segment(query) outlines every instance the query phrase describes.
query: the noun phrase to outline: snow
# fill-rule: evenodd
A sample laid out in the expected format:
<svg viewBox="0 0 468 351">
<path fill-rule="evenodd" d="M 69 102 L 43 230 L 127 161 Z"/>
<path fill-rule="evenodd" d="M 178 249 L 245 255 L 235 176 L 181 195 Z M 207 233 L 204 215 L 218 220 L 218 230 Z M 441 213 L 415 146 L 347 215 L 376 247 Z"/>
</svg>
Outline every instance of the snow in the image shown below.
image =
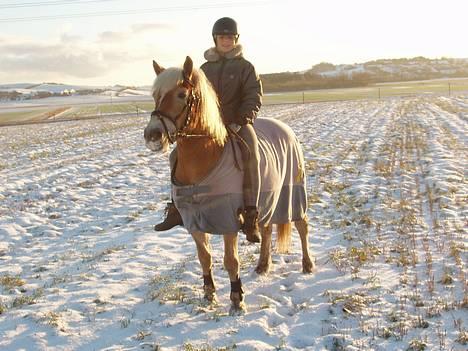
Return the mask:
<svg viewBox="0 0 468 351">
<path fill-rule="evenodd" d="M 126 89 L 124 90 L 119 92 L 118 96 L 146 96 L 146 98 L 149 94 L 149 91 L 147 90 L 135 89 Z"/>
<path fill-rule="evenodd" d="M 323 77 L 336 77 L 341 75 L 345 75 L 351 78 L 353 74 L 366 73 L 367 71 L 364 65 L 365 64 L 355 64 L 353 65 L 339 65 L 335 66 L 335 70 L 328 71 L 320 73 Z"/>
<path fill-rule="evenodd" d="M 33 108 L 41 107 L 62 106 L 89 104 L 104 104 L 143 101 L 151 101 L 149 91 L 145 95 L 144 91 L 139 91 L 139 94 L 123 94 L 123 96 L 115 95 L 116 91 L 106 91 L 101 94 L 80 95 L 60 96 L 56 96 L 39 99 L 0 102 L 0 108 L 1 112 L 6 112 L 29 111 Z"/>
<path fill-rule="evenodd" d="M 0 84 L 0 90 L 6 90 L 23 89 L 27 89 L 27 88 L 32 86 L 36 84 L 30 83 L 13 83 L 11 84 Z"/>
<path fill-rule="evenodd" d="M 294 231 L 292 252 L 284 255 L 273 253 L 272 271 L 264 277 L 253 273 L 260 249 L 240 235 L 241 276 L 246 293 L 247 314 L 235 317 L 229 316 L 229 279 L 222 267 L 222 237 L 212 236 L 218 304 L 208 306 L 203 301 L 201 272 L 193 241 L 181 226 L 160 234 L 151 227 L 160 220 L 169 195 L 169 173 L 167 155 L 155 155 L 145 148 L 142 134 L 149 117 L 120 117 L 0 128 L 0 350 L 341 350 L 405 350 L 417 342 L 426 344 L 426 350 L 445 349 L 464 350 L 468 320 L 465 284 L 468 240 L 465 226 L 467 211 L 466 196 L 467 96 L 398 98 L 385 100 L 265 106 L 261 115 L 286 121 L 296 132 L 304 150 L 308 177 L 310 246 L 318 267 L 313 275 L 302 275 L 300 242 Z"/>
<path fill-rule="evenodd" d="M 75 104 L 117 103 L 121 102 L 150 101 L 150 87 L 145 86 L 132 89 L 119 86 L 82 86 L 62 84 L 47 84 L 43 83 L 38 85 L 17 84 L 5 85 L 0 86 L 0 91 L 11 92 L 15 91 L 29 97 L 37 95 L 40 92 L 48 92 L 52 94 L 62 94 L 38 99 L 33 99 L 27 98 L 20 100 L 12 100 L 0 101 L 0 110 L 3 112 L 16 112 L 33 108 L 38 107 L 63 106 Z M 84 95 L 80 94 L 80 91 L 87 90 L 97 90 L 99 89 L 103 91 L 99 93 L 88 93 Z"/>
<path fill-rule="evenodd" d="M 30 90 L 38 92 L 39 91 L 55 93 L 60 93 L 66 90 L 68 91 L 73 90 L 75 91 L 79 89 L 84 89 L 89 88 L 91 87 L 86 87 L 73 85 L 65 84 L 53 84 L 43 83 L 36 85 L 32 86 Z"/>
</svg>

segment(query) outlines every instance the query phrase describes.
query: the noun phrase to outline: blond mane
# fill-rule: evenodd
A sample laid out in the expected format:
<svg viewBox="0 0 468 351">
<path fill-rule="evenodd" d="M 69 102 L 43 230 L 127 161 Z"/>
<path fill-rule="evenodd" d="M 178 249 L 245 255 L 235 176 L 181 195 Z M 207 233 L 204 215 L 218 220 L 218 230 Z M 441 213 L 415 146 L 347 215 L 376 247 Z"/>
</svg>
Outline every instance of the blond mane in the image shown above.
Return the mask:
<svg viewBox="0 0 468 351">
<path fill-rule="evenodd" d="M 200 99 L 199 107 L 192 118 L 194 119 L 202 131 L 210 135 L 221 146 L 225 144 L 227 137 L 227 131 L 220 114 L 219 105 L 216 93 L 202 70 L 194 69 L 192 79 L 194 86 L 194 92 Z M 152 95 L 159 97 L 159 101 L 174 87 L 183 83 L 183 70 L 180 68 L 172 67 L 165 70 L 158 75 L 153 84 L 152 91 Z"/>
</svg>

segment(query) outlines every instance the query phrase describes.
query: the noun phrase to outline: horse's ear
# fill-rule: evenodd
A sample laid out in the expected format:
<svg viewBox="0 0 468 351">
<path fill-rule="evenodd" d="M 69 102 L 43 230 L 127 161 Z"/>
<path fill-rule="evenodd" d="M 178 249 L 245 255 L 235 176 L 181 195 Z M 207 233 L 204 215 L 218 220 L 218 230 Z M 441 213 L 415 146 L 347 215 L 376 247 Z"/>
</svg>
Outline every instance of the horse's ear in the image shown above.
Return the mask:
<svg viewBox="0 0 468 351">
<path fill-rule="evenodd" d="M 160 66 L 156 63 L 157 62 L 153 60 L 153 67 L 156 74 L 157 75 L 159 75 L 163 70 L 164 72 L 164 68 Z"/>
<path fill-rule="evenodd" d="M 186 76 L 189 80 L 190 79 L 192 78 L 193 68 L 193 63 L 192 59 L 188 56 L 187 56 L 183 67 L 185 78 Z"/>
</svg>

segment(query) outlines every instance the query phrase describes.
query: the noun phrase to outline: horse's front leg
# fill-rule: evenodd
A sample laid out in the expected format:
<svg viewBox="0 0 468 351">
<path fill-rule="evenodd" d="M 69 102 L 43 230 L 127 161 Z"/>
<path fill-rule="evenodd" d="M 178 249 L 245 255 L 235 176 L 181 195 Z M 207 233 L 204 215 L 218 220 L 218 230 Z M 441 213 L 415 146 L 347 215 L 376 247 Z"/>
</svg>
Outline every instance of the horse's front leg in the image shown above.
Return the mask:
<svg viewBox="0 0 468 351">
<path fill-rule="evenodd" d="M 212 274 L 212 258 L 210 250 L 209 236 L 205 233 L 199 232 L 191 233 L 191 234 L 196 244 L 199 261 L 201 265 L 203 274 L 204 286 L 203 284 L 204 294 L 204 298 L 209 302 L 214 302 L 216 299 L 215 286 Z"/>
<path fill-rule="evenodd" d="M 230 315 L 237 315 L 245 313 L 246 307 L 244 301 L 244 292 L 242 288 L 242 284 L 239 276 L 240 268 L 238 252 L 238 237 L 236 232 L 231 234 L 224 234 L 224 247 L 225 251 L 224 260 L 224 264 L 225 268 L 228 272 L 231 284 L 231 291 L 230 295 L 231 303 Z"/>
</svg>

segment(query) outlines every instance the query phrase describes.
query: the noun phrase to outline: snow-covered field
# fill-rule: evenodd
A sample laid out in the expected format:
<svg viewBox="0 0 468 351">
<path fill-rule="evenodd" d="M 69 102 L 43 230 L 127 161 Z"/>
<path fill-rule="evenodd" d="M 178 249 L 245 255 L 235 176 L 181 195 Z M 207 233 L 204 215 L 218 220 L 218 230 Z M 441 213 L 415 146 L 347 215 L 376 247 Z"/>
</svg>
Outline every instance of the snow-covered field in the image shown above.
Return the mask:
<svg viewBox="0 0 468 351">
<path fill-rule="evenodd" d="M 155 155 L 145 148 L 142 134 L 148 117 L 124 117 L 0 128 L 0 350 L 429 350 L 466 350 L 468 339 L 467 233 L 468 187 L 466 183 L 468 96 L 446 98 L 440 97 L 268 106 L 263 109 L 262 116 L 283 119 L 295 130 L 302 143 L 307 164 L 311 246 L 318 268 L 313 275 L 301 274 L 301 255 L 298 236 L 294 233 L 292 252 L 286 255 L 273 254 L 274 266 L 267 277 L 254 274 L 259 247 L 240 238 L 241 275 L 246 291 L 247 315 L 229 317 L 229 279 L 222 266 L 222 238 L 213 235 L 214 273 L 218 288 L 218 305 L 206 306 L 202 301 L 202 276 L 192 238 L 180 227 L 164 233 L 155 233 L 151 227 L 160 220 L 169 194 L 167 155 Z"/>
</svg>

